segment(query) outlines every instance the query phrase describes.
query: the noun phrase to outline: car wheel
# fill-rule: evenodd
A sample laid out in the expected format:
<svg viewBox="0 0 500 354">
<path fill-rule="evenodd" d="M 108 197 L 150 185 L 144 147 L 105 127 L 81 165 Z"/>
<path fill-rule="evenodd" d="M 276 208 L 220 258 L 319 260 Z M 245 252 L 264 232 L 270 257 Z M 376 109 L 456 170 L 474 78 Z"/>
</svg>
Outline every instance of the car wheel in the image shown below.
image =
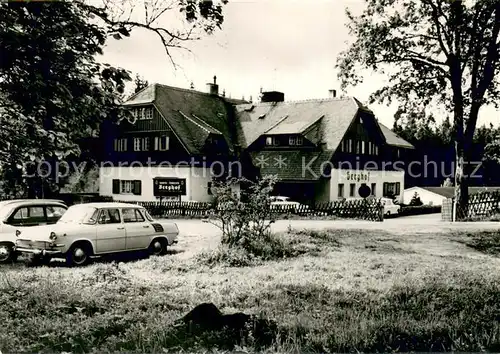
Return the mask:
<svg viewBox="0 0 500 354">
<path fill-rule="evenodd" d="M 88 264 L 90 261 L 90 257 L 92 252 L 89 245 L 82 243 L 74 244 L 66 254 L 66 264 L 69 266 L 82 266 Z"/>
<path fill-rule="evenodd" d="M 389 212 L 388 210 L 385 215 L 388 216 L 392 215 L 391 214 L 390 210 Z"/>
<path fill-rule="evenodd" d="M 168 245 L 166 240 L 161 238 L 157 238 L 152 241 L 149 247 L 149 254 L 155 256 L 159 256 L 164 255 L 167 253 L 167 249 Z"/>
<path fill-rule="evenodd" d="M 13 250 L 13 245 L 11 244 L 5 243 L 7 244 L 0 244 L 0 263 L 9 263 L 17 261 L 18 253 Z"/>
</svg>

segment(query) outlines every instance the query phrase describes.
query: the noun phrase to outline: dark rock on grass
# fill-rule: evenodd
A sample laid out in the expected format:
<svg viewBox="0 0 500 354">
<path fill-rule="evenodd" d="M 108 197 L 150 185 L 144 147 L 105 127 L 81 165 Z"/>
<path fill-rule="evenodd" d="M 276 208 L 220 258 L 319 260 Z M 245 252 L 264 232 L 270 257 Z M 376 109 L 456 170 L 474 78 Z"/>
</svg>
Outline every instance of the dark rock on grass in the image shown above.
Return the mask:
<svg viewBox="0 0 500 354">
<path fill-rule="evenodd" d="M 277 334 L 277 325 L 272 321 L 258 318 L 257 316 L 245 314 L 241 312 L 230 314 L 224 314 L 212 303 L 202 303 L 196 307 L 178 321 L 178 330 L 185 331 L 187 335 L 199 337 L 212 336 L 219 332 L 217 344 L 223 347 L 232 348 L 237 345 L 247 342 L 251 339 L 256 347 L 270 346 Z"/>
</svg>

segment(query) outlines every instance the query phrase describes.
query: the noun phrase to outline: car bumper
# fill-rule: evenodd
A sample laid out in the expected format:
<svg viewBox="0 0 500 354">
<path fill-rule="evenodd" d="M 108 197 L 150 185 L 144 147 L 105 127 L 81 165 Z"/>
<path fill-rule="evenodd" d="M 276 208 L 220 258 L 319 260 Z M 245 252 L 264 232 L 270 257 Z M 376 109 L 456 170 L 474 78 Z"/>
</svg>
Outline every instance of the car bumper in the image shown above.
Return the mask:
<svg viewBox="0 0 500 354">
<path fill-rule="evenodd" d="M 63 252 L 59 249 L 41 249 L 37 248 L 17 247 L 18 246 L 14 247 L 14 251 L 21 253 L 26 253 L 36 255 L 40 255 L 45 256 L 49 255 L 53 256 L 54 255 L 59 255 Z M 63 247 L 63 245 L 56 245 L 56 247 Z"/>
</svg>

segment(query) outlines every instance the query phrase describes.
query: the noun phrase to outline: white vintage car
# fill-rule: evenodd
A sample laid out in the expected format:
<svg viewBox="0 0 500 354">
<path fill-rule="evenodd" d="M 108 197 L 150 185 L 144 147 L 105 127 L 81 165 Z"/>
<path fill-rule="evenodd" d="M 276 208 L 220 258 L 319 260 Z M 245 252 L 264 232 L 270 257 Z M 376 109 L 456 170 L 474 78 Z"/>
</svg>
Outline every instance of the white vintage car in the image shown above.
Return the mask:
<svg viewBox="0 0 500 354">
<path fill-rule="evenodd" d="M 308 209 L 310 207 L 308 206 L 295 201 L 292 201 L 290 197 L 284 196 L 271 196 L 270 198 L 269 196 L 270 205 L 271 209 L 290 210 L 296 213 L 300 210 Z"/>
<path fill-rule="evenodd" d="M 165 255 L 168 247 L 178 242 L 177 241 L 179 230 L 176 224 L 171 222 L 157 222 L 149 214 L 145 208 L 132 204 L 110 202 L 112 203 L 90 203 L 71 206 L 55 225 L 38 226 L 16 231 L 17 240 L 15 250 L 23 254 L 30 254 L 41 263 L 46 263 L 52 258 L 65 258 L 67 265 L 83 265 L 89 262 L 91 258 L 98 257 L 103 255 L 131 251 L 148 250 L 151 255 Z"/>
<path fill-rule="evenodd" d="M 389 198 L 381 198 L 381 205 L 382 203 L 384 209 L 384 213 L 386 216 L 395 215 L 399 214 L 401 207 L 400 205 L 396 204 L 395 204 L 393 200 Z"/>
<path fill-rule="evenodd" d="M 45 199 L 19 199 L 0 202 L 0 263 L 8 263 L 16 260 L 18 253 L 13 252 L 16 240 L 15 233 L 16 229 L 22 230 L 40 225 L 46 225 L 55 224 L 61 216 L 65 213 L 68 208 L 65 203 L 59 200 Z"/>
</svg>

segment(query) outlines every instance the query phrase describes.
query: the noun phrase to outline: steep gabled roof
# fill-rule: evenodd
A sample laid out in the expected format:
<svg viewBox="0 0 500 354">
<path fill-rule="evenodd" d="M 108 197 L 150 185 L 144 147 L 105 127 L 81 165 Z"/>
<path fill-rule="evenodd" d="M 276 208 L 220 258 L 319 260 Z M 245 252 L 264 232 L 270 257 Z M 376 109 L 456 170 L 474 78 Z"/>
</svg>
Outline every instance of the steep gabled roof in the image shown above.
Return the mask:
<svg viewBox="0 0 500 354">
<path fill-rule="evenodd" d="M 323 117 L 323 135 L 327 150 L 335 151 L 359 110 L 358 102 L 351 98 L 315 100 L 287 102 L 248 104 L 235 106 L 241 131 L 240 144 L 244 147 L 248 147 L 263 134 L 280 134 L 301 133 Z"/>
<path fill-rule="evenodd" d="M 233 137 L 231 133 L 231 125 L 229 120 L 231 116 L 226 98 L 197 91 L 179 88 L 158 84 L 153 84 L 130 97 L 124 105 L 129 106 L 148 104 L 154 104 L 162 116 L 167 122 L 186 148 L 190 154 L 201 154 L 205 141 L 209 134 L 223 135 L 230 149 L 233 149 Z M 238 100 L 231 101 L 239 103 L 245 102 Z"/>
<path fill-rule="evenodd" d="M 382 124 L 378 123 L 385 138 L 387 144 L 393 146 L 397 147 L 401 147 L 409 149 L 414 149 L 414 146 L 399 136 L 390 129 Z"/>
<path fill-rule="evenodd" d="M 142 104 L 153 103 L 153 102 L 155 98 L 155 93 L 156 85 L 150 85 L 145 88 L 139 91 L 130 97 L 124 104 L 126 106 L 140 105 Z"/>
</svg>

